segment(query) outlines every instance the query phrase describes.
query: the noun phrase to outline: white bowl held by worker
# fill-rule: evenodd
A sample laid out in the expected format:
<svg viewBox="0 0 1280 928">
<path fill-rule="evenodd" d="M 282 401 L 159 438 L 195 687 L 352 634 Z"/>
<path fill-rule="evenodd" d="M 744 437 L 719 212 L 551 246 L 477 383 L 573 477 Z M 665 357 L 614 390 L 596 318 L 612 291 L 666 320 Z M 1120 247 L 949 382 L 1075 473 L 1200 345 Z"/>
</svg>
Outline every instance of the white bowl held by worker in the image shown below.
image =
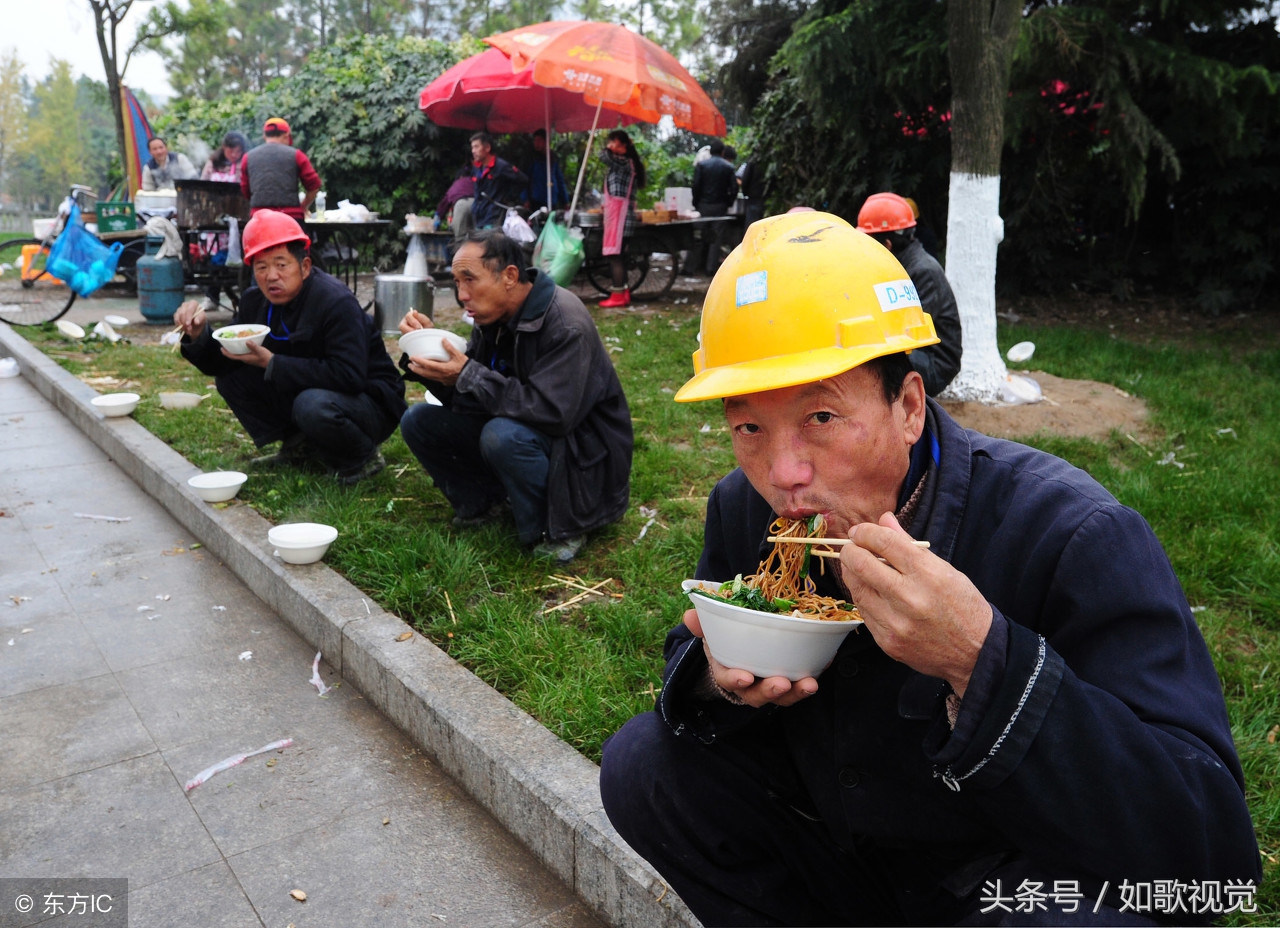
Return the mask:
<svg viewBox="0 0 1280 928">
<path fill-rule="evenodd" d="M 318 523 L 291 523 L 274 527 L 268 531 L 268 542 L 285 563 L 296 564 L 306 564 L 318 561 L 322 558 L 339 533 L 336 528 Z"/>
<path fill-rule="evenodd" d="M 98 396 L 91 399 L 91 404 L 106 417 L 121 417 L 130 415 L 139 404 L 140 396 L 135 393 L 112 393 Z"/>
<path fill-rule="evenodd" d="M 204 399 L 205 395 L 186 392 L 160 392 L 159 399 L 161 406 L 168 409 L 186 409 L 195 408 Z"/>
<path fill-rule="evenodd" d="M 820 674 L 831 662 L 845 637 L 862 624 L 861 620 L 841 621 L 824 621 L 763 612 L 738 606 L 721 599 L 698 594 L 693 589 L 715 590 L 722 584 L 706 581 L 686 580 L 682 584 L 698 614 L 707 649 L 722 664 L 731 668 L 747 670 L 759 677 L 783 676 L 793 681 Z"/>
<path fill-rule="evenodd" d="M 241 355 L 249 353 L 248 344 L 262 345 L 270 330 L 269 326 L 261 324 L 234 324 L 223 327 L 214 332 L 214 337 L 218 344 L 231 353 Z"/>
<path fill-rule="evenodd" d="M 453 345 L 460 352 L 465 352 L 467 340 L 447 330 L 434 328 L 429 328 L 413 330 L 401 336 L 399 340 L 400 351 L 412 358 L 422 358 L 441 361 L 448 361 L 450 356 L 444 346 L 446 341 Z"/>
<path fill-rule="evenodd" d="M 229 500 L 235 497 L 247 478 L 245 473 L 233 471 L 220 471 L 199 474 L 189 478 L 188 483 L 201 498 L 208 502 L 220 502 Z"/>
</svg>

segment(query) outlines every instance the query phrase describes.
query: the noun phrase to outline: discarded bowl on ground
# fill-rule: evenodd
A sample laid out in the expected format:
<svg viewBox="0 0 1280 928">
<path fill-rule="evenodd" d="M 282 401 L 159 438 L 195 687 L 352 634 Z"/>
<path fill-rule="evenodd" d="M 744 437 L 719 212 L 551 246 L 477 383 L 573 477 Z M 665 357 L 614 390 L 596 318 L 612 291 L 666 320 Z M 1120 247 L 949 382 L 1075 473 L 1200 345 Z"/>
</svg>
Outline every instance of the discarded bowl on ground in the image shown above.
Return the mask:
<svg viewBox="0 0 1280 928">
<path fill-rule="evenodd" d="M 58 320 L 55 325 L 58 330 L 63 336 L 73 339 L 83 339 L 85 336 L 85 330 L 77 324 L 68 320 Z"/>
<path fill-rule="evenodd" d="M 1030 360 L 1035 350 L 1035 343 L 1028 341 L 1023 341 L 1012 346 L 1007 352 L 1006 357 L 1010 362 L 1021 363 Z"/>
<path fill-rule="evenodd" d="M 10 357 L 0 358 L 0 378 L 11 378 L 19 376 L 20 372 L 20 368 L 16 359 Z"/>
<path fill-rule="evenodd" d="M 130 320 L 124 316 L 111 314 L 103 316 L 103 321 L 116 328 L 127 326 L 130 324 Z"/>
<path fill-rule="evenodd" d="M 268 531 L 268 540 L 278 556 L 288 564 L 309 564 L 320 560 L 338 535 L 337 528 L 318 523 L 291 523 L 277 526 Z"/>
<path fill-rule="evenodd" d="M 222 502 L 234 498 L 247 479 L 247 475 L 241 472 L 231 471 L 221 471 L 199 474 L 189 478 L 188 484 L 205 502 Z"/>
<path fill-rule="evenodd" d="M 1041 388 L 1038 382 L 1031 378 L 1020 374 L 1008 374 L 1000 389 L 1000 398 L 1002 402 L 1012 405 L 1033 404 L 1041 401 L 1043 397 Z"/>
<path fill-rule="evenodd" d="M 447 330 L 433 327 L 413 330 L 401 336 L 398 343 L 401 351 L 412 358 L 422 358 L 441 361 L 447 361 L 450 357 L 444 346 L 446 341 L 452 344 L 460 352 L 465 352 L 467 340 Z"/>
<path fill-rule="evenodd" d="M 262 345 L 270 330 L 269 326 L 261 324 L 233 324 L 214 331 L 214 337 L 220 345 L 232 354 L 242 355 L 249 353 L 248 344 Z"/>
<path fill-rule="evenodd" d="M 122 417 L 130 415 L 138 406 L 140 399 L 140 394 L 123 392 L 100 395 L 93 398 L 90 403 L 106 417 Z"/>
<path fill-rule="evenodd" d="M 715 590 L 722 584 L 708 581 L 686 580 L 681 584 L 697 612 L 704 636 L 705 646 L 720 663 L 728 667 L 747 670 L 759 677 L 783 676 L 793 681 L 808 677 L 816 677 L 830 664 L 846 636 L 862 624 L 861 620 L 831 621 L 801 618 L 740 607 L 725 600 L 692 592 L 696 589 Z"/>
<path fill-rule="evenodd" d="M 208 394 L 203 395 L 187 392 L 161 392 L 158 397 L 162 408 L 175 409 L 187 409 L 194 408 L 208 396 Z"/>
</svg>

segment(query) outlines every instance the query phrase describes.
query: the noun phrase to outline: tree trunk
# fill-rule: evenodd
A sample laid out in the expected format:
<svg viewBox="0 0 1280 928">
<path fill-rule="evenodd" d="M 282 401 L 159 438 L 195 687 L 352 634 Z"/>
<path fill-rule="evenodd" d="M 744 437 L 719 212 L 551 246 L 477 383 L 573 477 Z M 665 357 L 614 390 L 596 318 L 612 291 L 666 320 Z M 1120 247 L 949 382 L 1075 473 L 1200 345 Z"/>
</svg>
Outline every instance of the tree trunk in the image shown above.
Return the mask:
<svg viewBox="0 0 1280 928">
<path fill-rule="evenodd" d="M 117 69 L 118 52 L 117 31 L 120 20 L 131 5 L 131 1 L 118 9 L 111 6 L 110 0 L 88 0 L 95 16 L 96 36 L 104 69 L 109 98 L 111 103 L 115 126 L 117 149 L 122 173 L 127 187 L 129 177 L 125 135 L 123 105 L 121 90 L 122 76 Z M 126 190 L 123 196 L 127 199 L 132 199 L 133 191 Z"/>
<path fill-rule="evenodd" d="M 948 0 L 949 59 L 953 94 L 951 130 L 952 155 L 946 249 L 946 272 L 959 306 L 964 341 L 961 370 L 945 393 L 957 399 L 995 402 L 1007 372 L 996 342 L 995 289 L 997 248 L 1003 237 L 1003 222 L 999 214 L 1000 161 L 1004 138 L 1004 118 L 1013 51 L 1021 22 L 1022 4 L 1014 0 Z"/>
</svg>

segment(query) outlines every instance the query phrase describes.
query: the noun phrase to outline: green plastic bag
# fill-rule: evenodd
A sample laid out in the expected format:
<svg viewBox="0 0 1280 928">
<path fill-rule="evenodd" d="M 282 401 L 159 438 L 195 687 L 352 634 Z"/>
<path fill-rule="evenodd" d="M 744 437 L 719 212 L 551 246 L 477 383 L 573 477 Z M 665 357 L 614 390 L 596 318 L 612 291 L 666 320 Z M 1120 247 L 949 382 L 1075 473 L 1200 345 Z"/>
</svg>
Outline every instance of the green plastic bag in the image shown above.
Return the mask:
<svg viewBox="0 0 1280 928">
<path fill-rule="evenodd" d="M 554 217 L 549 217 L 534 249 L 533 260 L 534 265 L 548 275 L 558 286 L 568 286 L 578 271 L 584 259 L 584 246 L 581 232 L 576 229 L 569 229 L 557 222 Z"/>
</svg>

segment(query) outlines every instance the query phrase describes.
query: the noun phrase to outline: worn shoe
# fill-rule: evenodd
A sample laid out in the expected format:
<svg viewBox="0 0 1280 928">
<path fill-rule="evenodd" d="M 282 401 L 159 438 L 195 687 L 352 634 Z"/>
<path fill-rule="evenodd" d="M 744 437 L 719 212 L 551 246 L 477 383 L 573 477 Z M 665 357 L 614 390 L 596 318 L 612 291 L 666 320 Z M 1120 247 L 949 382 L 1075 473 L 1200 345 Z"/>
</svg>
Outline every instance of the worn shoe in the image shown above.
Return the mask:
<svg viewBox="0 0 1280 928">
<path fill-rule="evenodd" d="M 630 306 L 631 302 L 631 296 L 628 288 L 624 288 L 620 290 L 614 289 L 609 297 L 601 301 L 598 305 L 602 308 L 617 308 Z"/>
<path fill-rule="evenodd" d="M 252 458 L 250 462 L 254 466 L 297 465 L 311 463 L 313 459 L 309 452 L 305 436 L 300 432 L 295 432 L 281 441 L 280 446 L 276 452 Z"/>
<path fill-rule="evenodd" d="M 489 504 L 487 508 L 478 513 L 470 515 L 456 514 L 451 521 L 452 527 L 456 529 L 469 529 L 481 527 L 499 519 L 502 515 L 506 506 L 505 501 L 496 501 Z"/>
<path fill-rule="evenodd" d="M 362 464 L 350 469 L 337 472 L 335 478 L 341 486 L 353 486 L 365 479 L 373 477 L 386 468 L 386 460 L 380 451 L 375 451 L 373 455 Z"/>
<path fill-rule="evenodd" d="M 581 549 L 585 540 L 585 536 L 576 536 L 553 541 L 547 540 L 535 546 L 532 552 L 535 558 L 550 560 L 563 564 L 572 562 Z"/>
</svg>

